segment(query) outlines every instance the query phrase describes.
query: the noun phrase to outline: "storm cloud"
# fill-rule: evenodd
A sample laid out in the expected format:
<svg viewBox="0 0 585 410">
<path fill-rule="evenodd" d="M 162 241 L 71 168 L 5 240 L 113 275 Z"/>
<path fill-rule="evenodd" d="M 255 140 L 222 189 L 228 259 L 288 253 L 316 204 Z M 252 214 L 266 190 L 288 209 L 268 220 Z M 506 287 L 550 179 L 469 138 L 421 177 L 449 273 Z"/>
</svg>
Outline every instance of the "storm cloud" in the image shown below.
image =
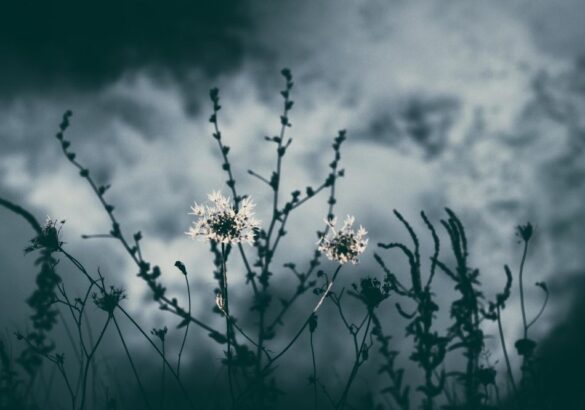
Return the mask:
<svg viewBox="0 0 585 410">
<path fill-rule="evenodd" d="M 147 290 L 120 251 L 106 243 L 79 241 L 80 234 L 103 233 L 109 223 L 87 187 L 61 155 L 54 137 L 62 112 L 73 109 L 72 127 L 67 131 L 73 149 L 101 183 L 113 183 L 109 194 L 126 232 L 143 231 L 146 255 L 169 272 L 177 258 L 198 269 L 192 284 L 204 290 L 193 311 L 208 318 L 213 305 L 211 263 L 206 246 L 184 237 L 190 222 L 189 206 L 225 183 L 210 133 L 208 89 L 219 85 L 222 99 L 221 123 L 241 190 L 255 194 L 261 219 L 268 219 L 271 195 L 246 170 L 268 173 L 273 165 L 273 151 L 262 137 L 276 133 L 279 126 L 281 67 L 290 67 L 295 77 L 291 135 L 294 139 L 285 161 L 285 192 L 317 184 L 328 170 L 331 141 L 339 129 L 347 129 L 349 138 L 341 159 L 347 176 L 340 181 L 337 215 L 356 214 L 376 241 L 409 240 L 391 213 L 397 208 L 419 229 L 425 229 L 417 214 L 423 209 L 437 223 L 446 205 L 457 211 L 468 229 L 474 266 L 480 267 L 488 293 L 501 290 L 504 264 L 517 268 L 520 250 L 514 236 L 514 227 L 529 220 L 538 228 L 527 266 L 531 282 L 548 280 L 552 293 L 550 306 L 535 332 L 549 339 L 544 350 L 554 357 L 575 329 L 567 324 L 557 342 L 558 321 L 575 321 L 569 312 L 584 270 L 583 231 L 585 97 L 581 15 L 585 12 L 582 1 L 487 2 L 325 1 L 226 1 L 202 2 L 106 1 L 87 6 L 77 2 L 40 3 L 12 2 L 0 6 L 0 194 L 33 209 L 37 215 L 66 219 L 65 240 L 93 269 L 99 267 L 129 292 L 128 306 L 143 320 L 162 325 L 169 317 L 144 305 Z M 24 300 L 32 286 L 31 263 L 19 259 L 28 236 L 23 226 L 2 210 L 1 274 L 19 283 L 9 297 Z M 314 248 L 315 227 L 320 225 L 327 209 L 324 196 L 312 207 L 299 211 L 286 243 L 290 258 L 306 258 Z M 503 323 L 511 338 L 520 334 L 518 310 L 508 309 Z M 531 288 L 527 295 L 531 313 L 541 305 L 541 294 Z M 183 292 L 181 277 L 170 274 L 164 278 L 173 292 Z M 348 286 L 362 271 L 356 268 L 340 282 Z M 28 312 L 24 309 L 2 323 L 19 322 Z M 294 281 L 281 270 L 278 278 L 283 288 Z M 246 297 L 234 291 L 235 304 L 246 308 Z M 243 275 L 233 281 L 235 289 L 245 290 Z M 451 285 L 444 280 L 439 294 L 448 294 Z M 497 360 L 502 358 L 496 342 L 491 347 Z M 375 265 L 364 264 L 364 271 L 375 271 Z M 516 292 L 509 305 L 518 307 Z M 398 346 L 404 335 L 396 334 Z"/>
</svg>

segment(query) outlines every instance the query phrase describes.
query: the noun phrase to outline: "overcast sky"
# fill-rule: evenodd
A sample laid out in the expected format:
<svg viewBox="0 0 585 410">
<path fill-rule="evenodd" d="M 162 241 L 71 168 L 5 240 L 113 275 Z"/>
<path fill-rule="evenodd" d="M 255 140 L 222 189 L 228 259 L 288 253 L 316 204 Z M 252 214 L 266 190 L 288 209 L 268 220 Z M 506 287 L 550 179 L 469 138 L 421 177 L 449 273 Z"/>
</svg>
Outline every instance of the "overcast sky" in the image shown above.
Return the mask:
<svg viewBox="0 0 585 410">
<path fill-rule="evenodd" d="M 129 263 L 120 252 L 113 259 L 94 249 L 115 253 L 113 244 L 79 242 L 81 233 L 103 233 L 107 228 L 105 215 L 81 179 L 61 155 L 54 137 L 62 112 L 71 108 L 74 114 L 68 135 L 79 158 L 105 183 L 113 183 L 110 195 L 127 231 L 143 230 L 148 258 L 170 271 L 177 258 L 202 271 L 192 280 L 203 288 L 213 286 L 206 246 L 183 235 L 190 223 L 189 206 L 212 190 L 224 188 L 219 158 L 210 135 L 208 89 L 218 85 L 222 99 L 221 124 L 240 186 L 257 200 L 261 219 L 268 219 L 269 191 L 245 172 L 250 168 L 267 174 L 273 165 L 272 146 L 263 142 L 264 135 L 275 135 L 279 127 L 281 67 L 291 67 L 295 80 L 291 135 L 295 138 L 285 162 L 286 191 L 320 182 L 331 159 L 329 144 L 339 129 L 348 129 L 349 140 L 341 157 L 348 176 L 340 182 L 338 215 L 352 213 L 371 232 L 371 245 L 364 259 L 370 259 L 376 243 L 407 239 L 390 211 L 397 208 L 422 231 L 417 212 L 424 209 L 437 223 L 446 205 L 460 214 L 471 238 L 473 263 L 481 269 L 488 291 L 500 289 L 504 262 L 517 269 L 521 250 L 514 236 L 514 227 L 529 220 L 537 226 L 537 236 L 527 266 L 530 283 L 546 279 L 559 294 L 535 332 L 546 334 L 566 309 L 568 279 L 584 273 L 583 234 L 585 95 L 585 2 L 579 0 L 410 2 L 406 1 L 224 1 L 203 9 L 194 2 L 175 2 L 163 8 L 156 2 L 98 2 L 92 9 L 72 0 L 57 8 L 46 2 L 33 11 L 22 1 L 0 8 L 0 195 L 33 209 L 36 215 L 66 219 L 65 241 L 93 267 L 101 266 L 129 290 L 129 305 L 141 315 L 143 287 Z M 19 304 L 32 287 L 32 260 L 24 261 L 20 252 L 32 233 L 11 215 L 0 210 L 0 272 L 16 289 L 5 297 Z M 325 196 L 299 213 L 285 245 L 292 255 L 309 255 L 314 245 L 314 234 L 326 212 Z M 211 292 L 196 303 L 201 315 L 206 315 L 213 301 Z M 519 316 L 505 318 L 510 334 L 518 334 Z M 530 288 L 530 306 L 536 310 L 541 294 Z M 9 319 L 19 323 L 17 310 Z M 179 277 L 174 289 L 181 291 Z"/>
</svg>

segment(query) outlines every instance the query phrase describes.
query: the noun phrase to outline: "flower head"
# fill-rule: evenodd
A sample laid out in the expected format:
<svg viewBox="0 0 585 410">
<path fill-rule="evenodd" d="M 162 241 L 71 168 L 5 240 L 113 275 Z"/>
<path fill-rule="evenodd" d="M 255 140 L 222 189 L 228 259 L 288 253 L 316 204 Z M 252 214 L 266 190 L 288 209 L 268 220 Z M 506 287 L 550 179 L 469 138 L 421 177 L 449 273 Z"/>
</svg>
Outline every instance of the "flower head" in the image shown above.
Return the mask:
<svg viewBox="0 0 585 410">
<path fill-rule="evenodd" d="M 208 199 L 214 205 L 199 205 L 195 203 L 190 214 L 198 217 L 191 228 L 186 234 L 194 238 L 198 236 L 224 244 L 232 244 L 244 242 L 251 243 L 253 242 L 255 231 L 258 229 L 260 222 L 254 218 L 254 214 L 253 210 L 255 206 L 251 199 L 247 197 L 243 199 L 238 210 L 234 209 L 230 202 L 229 198 L 224 197 L 221 193 L 216 191 L 208 195 Z"/>
<path fill-rule="evenodd" d="M 121 301 L 126 298 L 124 290 L 120 288 L 116 288 L 111 285 L 109 293 L 106 289 L 99 295 L 96 293 L 93 294 L 93 299 L 96 306 L 107 313 L 112 314 Z"/>
<path fill-rule="evenodd" d="M 329 235 L 323 237 L 319 242 L 319 250 L 325 254 L 330 260 L 339 262 L 341 264 L 348 262 L 355 264 L 358 262 L 358 256 L 364 252 L 368 242 L 366 237 L 367 232 L 361 225 L 357 231 L 352 228 L 355 218 L 348 215 L 345 220 L 342 228 L 338 231 L 335 229 L 336 219 L 326 220 L 330 230 Z"/>
<path fill-rule="evenodd" d="M 35 250 L 44 248 L 52 252 L 56 252 L 63 243 L 60 239 L 61 230 L 65 221 L 59 221 L 48 216 L 47 216 L 46 220 L 38 236 L 31 240 L 31 245 L 25 249 L 25 254 Z"/>
<path fill-rule="evenodd" d="M 225 304 L 224 299 L 222 293 L 218 291 L 216 294 L 215 301 L 216 305 L 221 312 L 225 312 Z"/>
<path fill-rule="evenodd" d="M 531 223 L 528 222 L 524 225 L 517 226 L 516 231 L 516 235 L 520 237 L 524 242 L 528 242 L 531 238 L 533 234 L 534 230 L 534 229 Z"/>
</svg>

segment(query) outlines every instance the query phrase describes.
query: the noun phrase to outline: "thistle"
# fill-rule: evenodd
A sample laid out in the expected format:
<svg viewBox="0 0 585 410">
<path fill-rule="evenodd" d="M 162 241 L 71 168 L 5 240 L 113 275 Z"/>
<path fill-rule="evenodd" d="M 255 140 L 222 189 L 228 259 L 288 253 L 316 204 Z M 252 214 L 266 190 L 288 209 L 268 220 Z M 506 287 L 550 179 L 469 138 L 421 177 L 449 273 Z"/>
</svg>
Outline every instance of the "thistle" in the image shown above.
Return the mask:
<svg viewBox="0 0 585 410">
<path fill-rule="evenodd" d="M 243 199 L 239 208 L 235 209 L 231 204 L 230 199 L 225 197 L 220 192 L 216 191 L 208 195 L 209 200 L 214 206 L 204 205 L 199 205 L 195 203 L 190 214 L 199 217 L 186 234 L 194 238 L 200 235 L 205 240 L 209 240 L 224 244 L 252 243 L 256 232 L 260 225 L 260 221 L 254 218 L 254 214 L 253 210 L 255 205 L 249 197 Z"/>
<path fill-rule="evenodd" d="M 331 231 L 319 241 L 319 251 L 323 252 L 330 260 L 344 264 L 350 261 L 353 265 L 358 263 L 358 257 L 366 250 L 368 239 L 364 237 L 368 234 L 361 224 L 359 228 L 356 232 L 352 227 L 355 221 L 355 217 L 347 215 L 342 227 L 338 232 L 335 228 L 336 222 L 336 218 L 325 220 Z"/>
</svg>

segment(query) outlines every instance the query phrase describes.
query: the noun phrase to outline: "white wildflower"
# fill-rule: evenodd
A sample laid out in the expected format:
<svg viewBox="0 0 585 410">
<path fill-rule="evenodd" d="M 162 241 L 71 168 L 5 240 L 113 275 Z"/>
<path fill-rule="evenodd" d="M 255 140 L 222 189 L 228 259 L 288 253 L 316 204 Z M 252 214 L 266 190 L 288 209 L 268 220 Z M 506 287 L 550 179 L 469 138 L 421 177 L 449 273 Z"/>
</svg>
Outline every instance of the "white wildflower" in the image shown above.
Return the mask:
<svg viewBox="0 0 585 410">
<path fill-rule="evenodd" d="M 217 292 L 216 294 L 215 301 L 216 305 L 221 312 L 225 312 L 225 305 L 223 296 L 221 292 Z"/>
<path fill-rule="evenodd" d="M 351 228 L 356 218 L 348 215 L 346 218 L 342 227 L 338 232 L 335 228 L 336 222 L 336 218 L 324 221 L 328 224 L 330 229 L 329 234 L 323 237 L 319 242 L 319 250 L 325 254 L 330 260 L 339 262 L 341 264 L 349 262 L 355 265 L 358 261 L 358 256 L 364 252 L 369 239 L 365 238 L 367 232 L 361 225 L 357 231 Z"/>
<path fill-rule="evenodd" d="M 254 216 L 253 210 L 255 206 L 251 199 L 247 197 L 243 199 L 237 212 L 230 202 L 229 198 L 224 197 L 221 193 L 216 191 L 208 195 L 208 199 L 214 205 L 199 205 L 195 203 L 190 214 L 199 217 L 186 234 L 193 238 L 200 236 L 204 239 L 211 240 L 224 244 L 249 243 L 253 242 L 255 231 L 259 227 L 260 223 Z"/>
</svg>

